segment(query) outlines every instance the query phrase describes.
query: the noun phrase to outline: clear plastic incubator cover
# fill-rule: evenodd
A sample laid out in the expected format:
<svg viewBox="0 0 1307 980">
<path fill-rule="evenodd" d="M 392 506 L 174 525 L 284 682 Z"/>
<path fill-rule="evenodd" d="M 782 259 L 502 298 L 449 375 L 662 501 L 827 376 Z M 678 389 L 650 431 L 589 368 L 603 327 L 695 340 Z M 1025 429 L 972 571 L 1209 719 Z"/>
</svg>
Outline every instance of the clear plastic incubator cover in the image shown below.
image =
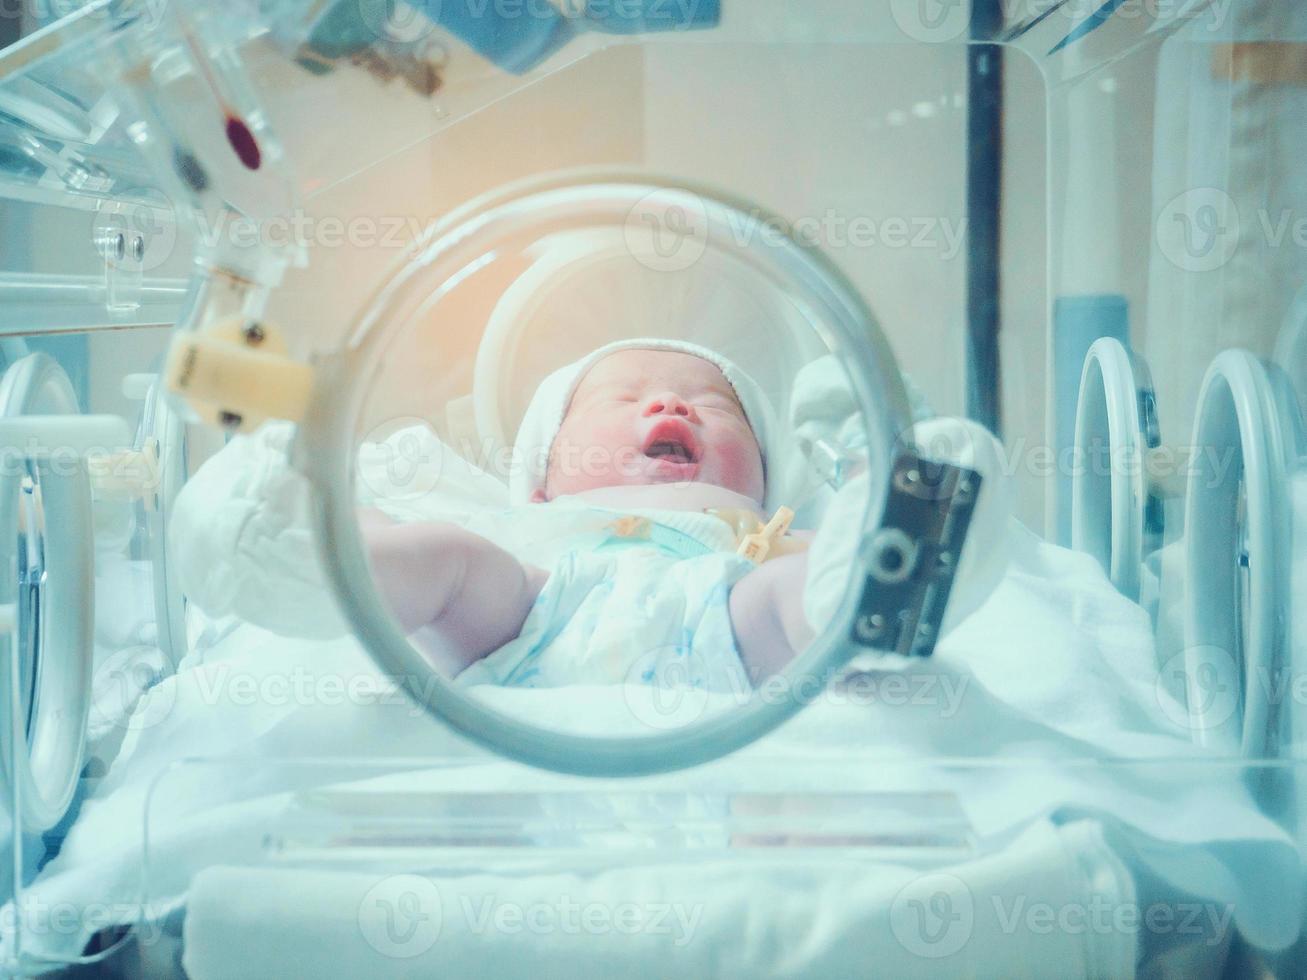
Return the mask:
<svg viewBox="0 0 1307 980">
<path fill-rule="evenodd" d="M 2 935 L 5 969 L 33 973 L 76 962 L 129 975 L 572 975 L 600 964 L 624 976 L 1022 975 L 1301 975 L 1304 896 L 1302 780 L 1303 431 L 1307 322 L 1302 167 L 1307 22 L 1291 3 L 1054 4 L 780 3 L 178 3 L 96 3 L 0 56 L 0 174 L 5 208 L 92 213 L 92 256 L 56 283 L 38 252 L 12 279 L 32 323 L 95 324 L 178 323 L 171 349 L 102 331 L 92 341 L 146 408 L 115 400 L 70 398 L 53 359 L 0 382 L 6 417 L 98 413 L 78 429 L 16 425 L 2 437 L 112 446 L 164 474 L 145 495 L 88 461 L 70 477 L 30 451 L 0 490 L 9 612 L 3 772 L 14 841 Z M 367 549 L 368 522 L 454 519 L 522 544 L 510 515 L 523 472 L 519 430 L 544 379 L 607 343 L 651 336 L 707 347 L 756 382 L 795 456 L 768 457 L 766 515 L 841 539 L 826 623 L 789 665 L 737 687 L 663 671 L 683 644 L 654 639 L 606 686 L 469 685 L 447 648 L 393 616 Z M 246 486 L 196 465 L 218 448 L 199 423 L 230 434 L 281 509 L 245 523 Z M 86 654 L 127 581 L 149 633 Z M 644 540 L 666 526 L 635 506 L 570 533 Z M 929 416 L 978 418 L 1002 438 L 929 438 Z M 239 524 L 245 566 L 217 545 Z M 726 521 L 738 539 L 785 537 Z M 942 569 L 927 581 L 913 576 L 923 554 Z M 76 309 L 42 302 L 52 283 Z M 996 578 L 967 605 L 984 568 Z"/>
</svg>

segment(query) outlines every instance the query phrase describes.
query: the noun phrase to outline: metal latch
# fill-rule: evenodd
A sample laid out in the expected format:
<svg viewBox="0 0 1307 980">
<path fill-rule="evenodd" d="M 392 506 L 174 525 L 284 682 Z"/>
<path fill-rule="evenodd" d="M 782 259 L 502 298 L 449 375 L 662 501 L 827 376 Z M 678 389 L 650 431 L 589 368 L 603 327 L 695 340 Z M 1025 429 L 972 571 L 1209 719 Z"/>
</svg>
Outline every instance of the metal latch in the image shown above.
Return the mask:
<svg viewBox="0 0 1307 980">
<path fill-rule="evenodd" d="M 905 451 L 895 458 L 881 526 L 862 547 L 868 572 L 850 637 L 861 646 L 913 656 L 931 656 L 937 641 L 961 553 L 983 479 L 977 471 L 924 459 Z"/>
</svg>

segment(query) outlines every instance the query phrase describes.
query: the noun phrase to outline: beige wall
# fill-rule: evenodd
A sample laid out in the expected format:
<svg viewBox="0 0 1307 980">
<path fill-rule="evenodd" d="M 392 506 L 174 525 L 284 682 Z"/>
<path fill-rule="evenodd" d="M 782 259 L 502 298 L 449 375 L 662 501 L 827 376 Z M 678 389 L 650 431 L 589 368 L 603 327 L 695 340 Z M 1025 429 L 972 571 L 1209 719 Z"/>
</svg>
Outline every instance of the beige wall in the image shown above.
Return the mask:
<svg viewBox="0 0 1307 980">
<path fill-rule="evenodd" d="M 652 169 L 719 185 L 786 219 L 817 228 L 821 247 L 847 274 L 880 319 L 903 366 L 922 387 L 938 411 L 955 414 L 964 408 L 963 376 L 964 252 L 949 247 L 964 228 L 965 66 L 960 49 L 942 46 L 812 44 L 807 46 L 728 45 L 711 51 L 688 45 L 655 45 L 646 56 L 646 157 Z M 909 231 L 900 239 L 895 223 Z"/>
</svg>

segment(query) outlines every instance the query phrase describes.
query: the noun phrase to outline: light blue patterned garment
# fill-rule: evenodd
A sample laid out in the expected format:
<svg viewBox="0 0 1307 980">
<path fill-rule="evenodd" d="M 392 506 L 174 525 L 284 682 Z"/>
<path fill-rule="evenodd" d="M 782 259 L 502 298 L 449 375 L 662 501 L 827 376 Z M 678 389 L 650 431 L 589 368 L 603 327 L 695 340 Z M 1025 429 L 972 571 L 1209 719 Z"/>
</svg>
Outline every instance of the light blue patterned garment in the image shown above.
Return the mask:
<svg viewBox="0 0 1307 980">
<path fill-rule="evenodd" d="M 516 639 L 461 673 L 457 683 L 551 688 L 571 684 L 640 683 L 690 687 L 715 692 L 745 693 L 751 689 L 736 646 L 728 609 L 730 588 L 755 565 L 734 553 L 734 536 L 724 522 L 702 514 L 657 512 L 661 518 L 588 509 L 603 522 L 577 540 L 552 565 L 548 579 Z M 534 514 L 549 520 L 547 508 L 537 507 Z"/>
</svg>

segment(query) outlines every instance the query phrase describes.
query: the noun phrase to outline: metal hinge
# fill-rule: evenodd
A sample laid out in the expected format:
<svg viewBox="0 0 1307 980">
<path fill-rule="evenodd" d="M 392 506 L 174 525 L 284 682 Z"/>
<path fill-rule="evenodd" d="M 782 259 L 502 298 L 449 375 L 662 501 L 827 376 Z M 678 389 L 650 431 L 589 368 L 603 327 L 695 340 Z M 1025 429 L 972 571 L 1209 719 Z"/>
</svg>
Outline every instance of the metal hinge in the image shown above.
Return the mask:
<svg viewBox="0 0 1307 980">
<path fill-rule="evenodd" d="M 857 645 L 913 656 L 931 656 L 937 641 L 961 553 L 983 479 L 978 472 L 949 464 L 925 460 L 906 451 L 895 458 L 881 526 L 862 547 L 868 572 L 850 636 Z"/>
</svg>

